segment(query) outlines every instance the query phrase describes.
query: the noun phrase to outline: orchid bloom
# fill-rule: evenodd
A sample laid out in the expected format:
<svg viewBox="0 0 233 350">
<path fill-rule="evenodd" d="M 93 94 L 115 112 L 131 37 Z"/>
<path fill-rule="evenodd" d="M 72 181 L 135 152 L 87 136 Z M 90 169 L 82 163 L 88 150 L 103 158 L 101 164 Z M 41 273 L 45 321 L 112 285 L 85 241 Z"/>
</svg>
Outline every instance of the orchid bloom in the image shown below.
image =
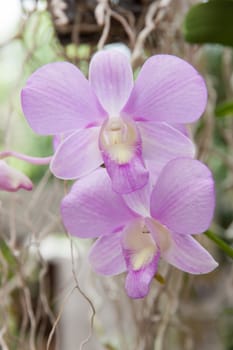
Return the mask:
<svg viewBox="0 0 233 350">
<path fill-rule="evenodd" d="M 28 190 L 32 190 L 33 186 L 33 185 L 30 179 L 25 175 L 19 171 L 8 165 L 5 161 L 1 160 L 0 161 L 0 190 L 5 191 L 11 192 L 15 192 L 22 188 L 23 189 Z"/>
<path fill-rule="evenodd" d="M 143 66 L 134 84 L 132 71 L 129 60 L 124 54 L 116 50 L 99 51 L 91 60 L 89 72 L 89 82 L 75 65 L 65 62 L 58 62 L 45 65 L 32 74 L 22 92 L 22 108 L 29 124 L 36 133 L 44 135 L 69 135 L 58 146 L 50 164 L 51 172 L 60 179 L 76 179 L 88 174 L 104 163 L 112 182 L 112 186 L 115 191 L 122 194 L 129 193 L 141 188 L 148 182 L 149 172 L 154 175 L 154 181 L 165 164 L 176 157 L 194 157 L 194 147 L 191 141 L 174 126 L 196 121 L 202 114 L 206 106 L 207 94 L 205 83 L 202 78 L 192 66 L 180 58 L 169 55 L 159 55 L 149 58 Z"/>
<path fill-rule="evenodd" d="M 188 158 L 179 158 L 169 161 L 161 172 L 153 189 L 149 185 L 138 191 L 122 196 L 111 190 L 111 182 L 104 169 L 99 169 L 74 184 L 70 192 L 62 201 L 61 210 L 64 225 L 71 234 L 84 238 L 90 238 L 99 237 L 91 249 L 89 257 L 94 270 L 98 273 L 105 275 L 114 275 L 127 271 L 126 284 L 126 290 L 128 295 L 133 298 L 140 298 L 146 296 L 151 282 L 158 268 L 158 263 L 161 257 L 169 263 L 182 270 L 194 274 L 200 274 L 210 272 L 218 265 L 212 257 L 191 235 L 204 232 L 209 227 L 213 214 L 215 204 L 214 183 L 209 169 L 199 161 Z"/>
</svg>

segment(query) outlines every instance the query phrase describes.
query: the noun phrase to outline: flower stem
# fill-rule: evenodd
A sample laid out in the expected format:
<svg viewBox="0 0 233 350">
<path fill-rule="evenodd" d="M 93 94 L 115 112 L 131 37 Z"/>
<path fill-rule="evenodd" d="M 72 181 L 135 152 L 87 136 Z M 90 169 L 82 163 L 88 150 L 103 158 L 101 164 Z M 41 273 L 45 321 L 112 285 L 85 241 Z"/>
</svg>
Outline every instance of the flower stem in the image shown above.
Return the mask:
<svg viewBox="0 0 233 350">
<path fill-rule="evenodd" d="M 37 165 L 45 165 L 49 164 L 52 158 L 52 156 L 46 157 L 34 157 L 30 156 L 20 153 L 12 151 L 2 151 L 4 152 L 0 152 L 0 159 L 6 158 L 9 157 L 14 157 L 18 159 L 20 159 L 29 163 Z"/>
<path fill-rule="evenodd" d="M 204 233 L 209 239 L 210 239 L 217 244 L 220 249 L 224 251 L 227 255 L 233 259 L 233 248 L 232 248 L 223 240 L 212 231 L 209 230 Z"/>
</svg>

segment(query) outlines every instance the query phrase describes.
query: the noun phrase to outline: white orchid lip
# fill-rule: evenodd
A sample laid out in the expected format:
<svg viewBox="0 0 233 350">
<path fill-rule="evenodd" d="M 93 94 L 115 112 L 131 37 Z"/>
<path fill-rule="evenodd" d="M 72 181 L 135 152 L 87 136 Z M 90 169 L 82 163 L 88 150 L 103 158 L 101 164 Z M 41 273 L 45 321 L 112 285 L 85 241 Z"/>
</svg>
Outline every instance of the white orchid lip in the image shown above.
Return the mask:
<svg viewBox="0 0 233 350">
<path fill-rule="evenodd" d="M 150 231 L 145 224 L 144 220 L 140 219 L 135 221 L 125 229 L 125 235 L 123 245 L 127 252 L 128 251 L 131 257 L 130 259 L 133 270 L 137 271 L 141 269 L 147 265 L 151 262 L 158 251 L 158 247 L 156 243 L 150 233 Z"/>
<path fill-rule="evenodd" d="M 135 270 L 139 270 L 151 262 L 153 259 L 158 250 L 158 249 L 155 243 L 150 234 L 150 232 L 145 233 L 144 229 L 139 233 L 138 242 L 139 246 L 137 250 L 135 252 L 132 257 L 132 265 L 134 269 Z"/>
<path fill-rule="evenodd" d="M 135 151 L 135 146 L 138 140 L 138 133 L 136 127 L 133 122 L 127 121 L 120 117 L 110 117 L 102 126 L 100 133 L 99 144 L 100 142 L 100 149 L 109 154 L 111 159 L 121 165 L 125 164 L 129 162 L 133 156 Z"/>
<path fill-rule="evenodd" d="M 148 217 L 134 220 L 134 222 L 130 224 L 126 227 L 124 231 L 123 246 L 126 253 L 126 262 L 129 255 L 130 265 L 134 271 L 138 271 L 144 268 L 150 264 L 153 260 L 157 254 L 162 254 L 168 250 L 172 242 L 171 238 L 171 234 L 167 227 L 160 223 L 156 220 Z"/>
<path fill-rule="evenodd" d="M 137 271 L 141 269 L 150 263 L 158 252 L 163 253 L 168 250 L 171 244 L 171 234 L 167 227 L 160 223 L 156 220 L 151 218 L 147 218 L 137 223 L 127 230 L 127 237 L 125 242 L 131 252 L 131 262 L 133 269 Z"/>
</svg>

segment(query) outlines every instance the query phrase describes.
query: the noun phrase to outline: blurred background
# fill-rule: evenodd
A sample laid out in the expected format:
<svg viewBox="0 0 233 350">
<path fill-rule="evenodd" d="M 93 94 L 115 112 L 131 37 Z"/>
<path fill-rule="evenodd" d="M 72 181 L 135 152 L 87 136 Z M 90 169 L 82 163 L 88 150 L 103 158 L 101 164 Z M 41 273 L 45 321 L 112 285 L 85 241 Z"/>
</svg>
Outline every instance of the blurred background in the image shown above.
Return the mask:
<svg viewBox="0 0 233 350">
<path fill-rule="evenodd" d="M 53 153 L 51 137 L 41 137 L 33 133 L 23 116 L 20 104 L 20 92 L 30 74 L 39 67 L 47 63 L 62 60 L 73 62 L 87 75 L 89 62 L 92 54 L 106 45 L 116 43 L 130 49 L 132 64 L 136 75 L 145 59 L 152 54 L 167 53 L 179 56 L 190 62 L 205 78 L 208 88 L 209 97 L 206 112 L 198 123 L 188 126 L 190 133 L 197 144 L 197 157 L 210 166 L 216 181 L 217 203 L 215 218 L 210 231 L 202 237 L 201 243 L 210 251 L 219 263 L 219 268 L 210 274 L 202 276 L 190 276 L 161 263 L 159 270 L 161 277 L 153 281 L 151 291 L 145 300 L 130 300 L 124 293 L 124 276 L 109 278 L 97 276 L 92 272 L 87 260 L 87 253 L 92 241 L 73 239 L 64 231 L 59 214 L 60 201 L 70 185 L 54 178 L 46 166 L 35 166 L 13 158 L 6 159 L 9 164 L 28 175 L 35 185 L 32 192 L 21 191 L 14 193 L 0 191 L 0 350 L 78 350 L 171 350 L 233 350 L 233 269 L 229 251 L 233 241 L 233 30 L 233 0 L 212 0 L 203 2 L 192 0 L 46 0 L 0 0 L 0 150 L 14 150 L 34 156 L 47 156 Z"/>
</svg>

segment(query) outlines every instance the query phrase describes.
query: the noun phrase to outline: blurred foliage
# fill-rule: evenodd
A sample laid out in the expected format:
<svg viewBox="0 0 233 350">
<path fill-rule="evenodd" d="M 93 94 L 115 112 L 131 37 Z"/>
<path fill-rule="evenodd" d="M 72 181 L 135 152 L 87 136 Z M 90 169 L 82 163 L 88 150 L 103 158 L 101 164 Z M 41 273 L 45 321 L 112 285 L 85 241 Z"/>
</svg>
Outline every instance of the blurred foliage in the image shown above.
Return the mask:
<svg viewBox="0 0 233 350">
<path fill-rule="evenodd" d="M 217 117 L 222 117 L 229 116 L 233 117 L 233 101 L 229 101 L 221 103 L 216 106 L 215 113 Z"/>
<path fill-rule="evenodd" d="M 11 277 L 14 276 L 14 272 L 17 265 L 17 261 L 15 259 L 14 255 L 13 255 L 11 250 L 4 239 L 0 239 L 0 252 L 2 255 L 2 256 L 9 267 L 7 279 L 13 278 Z M 0 273 L 0 284 L 2 284 L 2 282 L 2 280 L 1 282 L 2 277 Z"/>
<path fill-rule="evenodd" d="M 211 76 L 212 83 L 214 88 L 216 92 L 216 102 L 218 103 L 223 101 L 226 97 L 226 90 L 227 88 L 225 79 L 224 74 L 224 47 L 221 45 L 208 44 L 204 46 L 204 51 L 206 59 L 205 69 L 207 73 Z"/>
<path fill-rule="evenodd" d="M 224 350 L 233 350 L 233 337 L 232 333 L 233 325 L 233 308 L 225 308 L 221 313 L 219 316 L 219 324 L 220 332 L 223 342 L 224 346 Z"/>
<path fill-rule="evenodd" d="M 231 48 L 226 49 L 225 46 L 233 46 L 233 0 L 211 0 L 206 2 L 193 5 L 186 14 L 183 24 L 183 32 L 185 40 L 190 43 L 200 43 L 205 44 L 203 47 L 203 55 L 205 62 L 204 66 L 214 89 L 210 94 L 210 99 L 212 96 L 213 112 L 211 118 L 217 117 L 214 121 L 209 120 L 210 125 L 213 127 L 212 135 L 213 139 L 209 144 L 211 148 L 211 153 L 208 157 L 208 163 L 213 171 L 216 182 L 217 201 L 216 212 L 216 221 L 218 222 L 217 237 L 210 235 L 208 237 L 221 247 L 221 241 L 218 241 L 218 237 L 225 237 L 225 231 L 232 223 L 233 216 L 232 193 L 232 175 L 233 163 L 231 158 L 233 141 L 233 125 L 231 116 L 233 116 L 232 89 L 232 80 L 233 52 Z M 196 132 L 196 139 L 198 143 L 206 127 L 205 118 L 199 122 Z M 226 248 L 232 243 L 232 239 L 224 244 Z M 226 192 L 229 187 L 230 192 Z"/>
<path fill-rule="evenodd" d="M 224 241 L 216 235 L 213 231 L 209 230 L 205 232 L 205 235 L 215 243 L 216 243 L 221 250 L 227 255 L 233 259 L 233 248 L 230 247 L 230 242 L 226 242 Z"/>
<path fill-rule="evenodd" d="M 233 46 L 233 0 L 210 0 L 210 1 L 203 3 L 198 4 L 192 7 L 187 14 L 184 23 L 183 29 L 185 38 L 188 42 L 193 43 L 217 43 L 225 45 Z"/>
</svg>

